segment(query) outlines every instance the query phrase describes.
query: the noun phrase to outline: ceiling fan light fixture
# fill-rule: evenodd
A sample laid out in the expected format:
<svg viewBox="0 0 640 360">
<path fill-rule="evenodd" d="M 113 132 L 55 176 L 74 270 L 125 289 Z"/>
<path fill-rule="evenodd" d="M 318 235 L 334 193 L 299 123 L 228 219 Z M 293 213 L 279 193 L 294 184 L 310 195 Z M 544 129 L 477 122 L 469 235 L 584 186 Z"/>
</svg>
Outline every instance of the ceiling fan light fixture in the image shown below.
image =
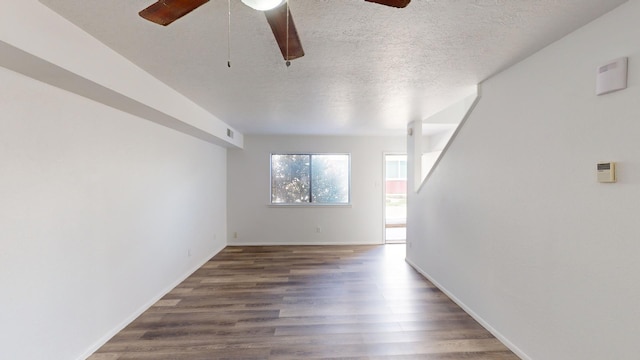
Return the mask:
<svg viewBox="0 0 640 360">
<path fill-rule="evenodd" d="M 287 1 L 285 0 L 241 0 L 244 4 L 256 10 L 263 11 L 265 11 L 273 9 L 281 5 Z"/>
</svg>

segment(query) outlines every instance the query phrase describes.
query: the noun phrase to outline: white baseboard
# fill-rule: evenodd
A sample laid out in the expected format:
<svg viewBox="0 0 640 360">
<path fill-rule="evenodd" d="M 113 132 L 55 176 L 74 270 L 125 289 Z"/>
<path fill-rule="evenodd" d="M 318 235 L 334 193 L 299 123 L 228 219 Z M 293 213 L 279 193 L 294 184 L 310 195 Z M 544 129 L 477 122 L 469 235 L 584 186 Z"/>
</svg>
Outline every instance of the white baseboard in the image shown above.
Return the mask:
<svg viewBox="0 0 640 360">
<path fill-rule="evenodd" d="M 217 249 L 203 261 L 190 269 L 177 280 L 168 286 L 146 303 L 125 319 L 117 326 L 102 337 L 85 351 L 82 355 L 78 357 L 78 360 L 85 360 L 106 343 L 114 336 L 137 318 L 173 289 L 185 280 L 212 258 L 226 247 L 226 244 Z"/>
<path fill-rule="evenodd" d="M 523 360 L 533 360 L 507 338 L 494 328 L 490 324 L 477 314 L 469 307 L 434 279 L 427 273 L 409 259 L 405 257 L 405 261 L 446 295 L 459 306 L 468 314 L 480 324 L 514 353 Z"/>
<path fill-rule="evenodd" d="M 385 245 L 380 243 L 367 243 L 345 242 L 336 243 L 334 242 L 259 242 L 261 243 L 253 242 L 238 242 L 226 244 L 230 247 L 239 246 L 352 246 L 359 245 L 363 246 L 380 245 Z"/>
</svg>

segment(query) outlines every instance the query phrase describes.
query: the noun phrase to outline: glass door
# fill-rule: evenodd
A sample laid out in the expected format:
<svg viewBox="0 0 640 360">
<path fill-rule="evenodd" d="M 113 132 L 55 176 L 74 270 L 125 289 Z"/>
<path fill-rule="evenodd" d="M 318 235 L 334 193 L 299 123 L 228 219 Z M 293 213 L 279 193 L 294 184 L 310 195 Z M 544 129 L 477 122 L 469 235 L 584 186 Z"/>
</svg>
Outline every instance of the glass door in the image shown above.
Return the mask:
<svg viewBox="0 0 640 360">
<path fill-rule="evenodd" d="M 407 185 L 407 154 L 385 154 L 384 158 L 385 166 L 384 192 L 385 198 L 384 217 L 385 243 L 406 243 Z"/>
</svg>

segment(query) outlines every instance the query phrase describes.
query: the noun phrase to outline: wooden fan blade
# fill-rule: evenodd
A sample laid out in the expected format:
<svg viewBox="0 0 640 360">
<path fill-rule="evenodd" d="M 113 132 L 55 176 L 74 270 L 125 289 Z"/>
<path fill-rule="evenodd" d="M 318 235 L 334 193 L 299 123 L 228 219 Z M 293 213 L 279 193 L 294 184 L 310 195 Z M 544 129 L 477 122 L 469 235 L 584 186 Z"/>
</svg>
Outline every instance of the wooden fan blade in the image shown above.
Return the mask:
<svg viewBox="0 0 640 360">
<path fill-rule="evenodd" d="M 366 0 L 364 1 L 376 3 L 393 7 L 399 8 L 403 8 L 407 6 L 410 2 L 412 0 Z"/>
<path fill-rule="evenodd" d="M 288 18 L 287 17 L 288 8 L 286 4 L 285 4 L 271 10 L 265 11 L 265 15 L 274 35 L 283 56 L 284 60 L 292 60 L 304 56 L 304 52 L 292 17 L 290 11 Z M 288 50 L 287 49 L 287 19 L 289 21 Z"/>
<path fill-rule="evenodd" d="M 210 0 L 160 0 L 150 6 L 139 12 L 140 16 L 150 21 L 161 25 L 166 26 L 197 8 L 198 7 L 209 1 Z"/>
</svg>

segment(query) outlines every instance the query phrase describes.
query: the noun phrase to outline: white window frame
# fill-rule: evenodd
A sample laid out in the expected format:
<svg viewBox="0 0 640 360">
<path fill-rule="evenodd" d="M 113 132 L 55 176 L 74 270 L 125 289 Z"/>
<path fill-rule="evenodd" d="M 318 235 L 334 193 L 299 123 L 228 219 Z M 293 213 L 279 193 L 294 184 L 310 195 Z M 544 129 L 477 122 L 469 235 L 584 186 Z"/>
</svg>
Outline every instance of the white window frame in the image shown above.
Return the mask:
<svg viewBox="0 0 640 360">
<path fill-rule="evenodd" d="M 278 152 L 276 153 L 270 153 L 269 158 L 269 201 L 268 203 L 270 207 L 351 207 L 351 166 L 351 153 L 322 153 L 300 152 Z M 348 158 L 348 187 L 347 191 L 348 201 L 344 203 L 316 203 L 312 202 L 288 203 L 275 203 L 272 201 L 273 197 L 272 175 L 273 166 L 272 161 L 274 155 L 306 155 L 310 156 L 319 155 L 346 155 Z M 312 168 L 310 172 L 314 172 Z M 312 200 L 311 195 L 309 200 Z"/>
</svg>

